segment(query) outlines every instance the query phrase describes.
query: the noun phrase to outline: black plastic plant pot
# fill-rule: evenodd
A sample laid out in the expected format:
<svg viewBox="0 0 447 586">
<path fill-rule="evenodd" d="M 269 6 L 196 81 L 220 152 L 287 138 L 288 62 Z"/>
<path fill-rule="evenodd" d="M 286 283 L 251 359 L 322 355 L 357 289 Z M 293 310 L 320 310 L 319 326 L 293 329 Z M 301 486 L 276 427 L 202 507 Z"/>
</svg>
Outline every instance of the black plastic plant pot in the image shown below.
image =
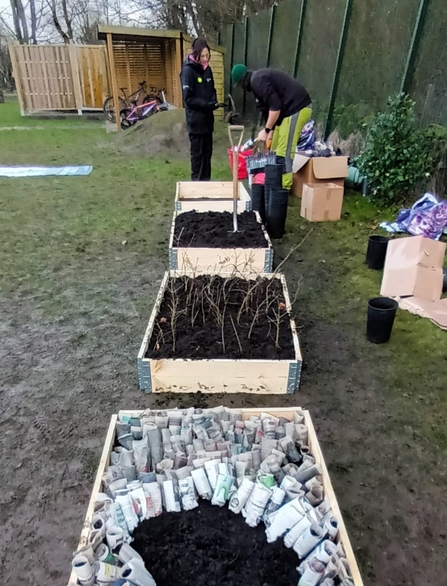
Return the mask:
<svg viewBox="0 0 447 586">
<path fill-rule="evenodd" d="M 264 222 L 267 226 L 268 222 L 269 208 L 270 202 L 270 198 L 271 188 L 267 186 L 264 186 L 264 216 L 265 220 Z"/>
<path fill-rule="evenodd" d="M 446 292 L 447 290 L 447 269 L 443 269 L 443 292 Z"/>
<path fill-rule="evenodd" d="M 368 300 L 367 321 L 367 340 L 373 343 L 379 344 L 388 342 L 390 338 L 398 306 L 397 300 L 385 297 L 379 297 Z"/>
<path fill-rule="evenodd" d="M 269 204 L 267 218 L 268 231 L 271 238 L 281 238 L 284 234 L 288 205 L 288 199 L 289 191 L 284 189 L 271 189 L 270 192 Z"/>
<path fill-rule="evenodd" d="M 265 183 L 266 187 L 277 188 L 282 188 L 282 178 L 284 167 L 282 164 L 276 164 L 274 165 L 266 165 L 265 170 Z"/>
<path fill-rule="evenodd" d="M 387 249 L 389 238 L 381 236 L 374 235 L 369 237 L 366 258 L 366 263 L 369 268 L 375 270 L 382 270 L 384 266 Z"/>
<path fill-rule="evenodd" d="M 253 184 L 251 190 L 252 205 L 252 209 L 256 211 L 260 214 L 262 221 L 265 223 L 266 216 L 265 211 L 265 195 L 264 197 L 265 190 L 264 185 L 260 184 Z"/>
</svg>

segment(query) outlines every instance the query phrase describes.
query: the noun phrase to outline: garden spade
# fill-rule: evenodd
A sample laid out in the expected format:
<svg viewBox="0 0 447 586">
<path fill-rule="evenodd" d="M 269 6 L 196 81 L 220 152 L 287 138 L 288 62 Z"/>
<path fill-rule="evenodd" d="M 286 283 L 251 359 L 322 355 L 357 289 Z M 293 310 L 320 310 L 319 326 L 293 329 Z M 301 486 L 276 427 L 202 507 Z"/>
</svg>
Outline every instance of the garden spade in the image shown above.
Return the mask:
<svg viewBox="0 0 447 586">
<path fill-rule="evenodd" d="M 244 130 L 244 126 L 240 126 L 228 125 L 228 131 L 233 157 L 233 227 L 233 232 L 237 232 L 238 230 L 237 212 L 239 196 L 238 167 L 238 163 L 240 148 L 242 143 Z M 233 139 L 233 133 L 240 133 L 239 140 L 235 149 L 235 142 Z"/>
</svg>

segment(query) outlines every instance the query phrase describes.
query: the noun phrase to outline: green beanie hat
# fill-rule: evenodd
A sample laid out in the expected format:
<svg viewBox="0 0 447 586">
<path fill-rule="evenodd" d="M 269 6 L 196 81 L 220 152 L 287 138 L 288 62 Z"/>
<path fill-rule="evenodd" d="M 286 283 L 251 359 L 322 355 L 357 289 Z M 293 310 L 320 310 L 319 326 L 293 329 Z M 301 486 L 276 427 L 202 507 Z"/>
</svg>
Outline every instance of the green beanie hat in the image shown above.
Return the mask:
<svg viewBox="0 0 447 586">
<path fill-rule="evenodd" d="M 241 82 L 242 79 L 248 71 L 246 66 L 242 64 L 236 64 L 232 69 L 231 74 L 231 78 L 234 84 L 237 85 Z"/>
</svg>

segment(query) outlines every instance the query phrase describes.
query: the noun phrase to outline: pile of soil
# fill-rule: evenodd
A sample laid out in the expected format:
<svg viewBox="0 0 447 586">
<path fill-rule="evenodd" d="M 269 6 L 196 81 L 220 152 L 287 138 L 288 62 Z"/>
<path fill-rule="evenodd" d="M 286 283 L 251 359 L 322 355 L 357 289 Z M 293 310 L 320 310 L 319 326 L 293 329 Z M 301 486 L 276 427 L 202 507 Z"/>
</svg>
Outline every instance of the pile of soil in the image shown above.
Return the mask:
<svg viewBox="0 0 447 586">
<path fill-rule="evenodd" d="M 261 224 L 257 221 L 255 213 L 246 211 L 238 215 L 238 232 L 233 232 L 233 214 L 229 212 L 221 212 L 211 211 L 203 212 L 189 211 L 178 215 L 175 222 L 174 233 L 174 246 L 178 247 L 207 248 L 267 248 L 268 244 Z"/>
<path fill-rule="evenodd" d="M 169 279 L 159 311 L 156 317 L 146 356 L 150 358 L 219 359 L 219 358 L 276 360 L 281 359 L 295 359 L 295 354 L 290 322 L 290 316 L 286 309 L 282 285 L 279 279 L 258 278 L 257 280 L 247 280 L 239 278 L 225 278 L 215 275 L 203 275 L 193 278 L 184 276 Z"/>
<path fill-rule="evenodd" d="M 143 558 L 146 566 L 152 575 L 158 586 L 223 586 L 286 586 L 295 585 L 298 581 L 299 575 L 296 570 L 298 562 L 297 556 L 293 549 L 287 549 L 281 539 L 271 544 L 267 543 L 263 524 L 255 528 L 248 527 L 241 514 L 235 515 L 226 507 L 212 506 L 208 501 L 201 501 L 200 506 L 193 510 L 180 513 L 165 513 L 154 519 L 146 520 L 139 524 L 135 531 L 132 546 Z"/>
<path fill-rule="evenodd" d="M 142 154 L 150 157 L 157 156 L 163 156 L 168 159 L 184 159 L 189 158 L 190 146 L 185 120 L 185 110 L 181 108 L 176 108 L 171 110 L 160 112 L 143 121 L 139 122 L 126 131 L 119 132 L 115 138 L 115 144 L 119 151 L 128 154 Z M 215 156 L 225 156 L 228 145 L 227 125 L 216 119 L 215 130 L 213 138 Z"/>
</svg>

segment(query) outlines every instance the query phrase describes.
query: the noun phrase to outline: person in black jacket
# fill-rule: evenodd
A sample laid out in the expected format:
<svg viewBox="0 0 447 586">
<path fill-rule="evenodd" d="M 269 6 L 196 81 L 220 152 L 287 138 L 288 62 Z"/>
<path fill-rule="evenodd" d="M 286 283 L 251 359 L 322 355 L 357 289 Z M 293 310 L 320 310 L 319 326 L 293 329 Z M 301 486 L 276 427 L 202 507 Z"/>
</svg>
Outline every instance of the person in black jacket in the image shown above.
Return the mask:
<svg viewBox="0 0 447 586">
<path fill-rule="evenodd" d="M 184 106 L 186 111 L 186 123 L 190 141 L 191 163 L 191 180 L 196 181 L 209 181 L 211 177 L 211 160 L 213 149 L 214 112 L 218 105 L 212 70 L 209 65 L 210 57 L 210 50 L 206 40 L 197 37 L 192 45 L 192 52 L 184 62 L 181 74 L 181 82 Z"/>
<path fill-rule="evenodd" d="M 312 111 L 311 99 L 305 87 L 296 79 L 279 70 L 268 68 L 261 69 L 254 71 L 249 71 L 245 65 L 238 64 L 233 67 L 231 74 L 233 83 L 254 94 L 256 105 L 264 114 L 265 128 L 260 131 L 256 140 L 268 142 L 271 138 L 271 149 L 276 153 L 278 162 L 284 162 L 285 170 L 283 177 L 283 188 L 292 189 L 292 171 L 293 159 L 302 129 L 311 117 Z"/>
</svg>

